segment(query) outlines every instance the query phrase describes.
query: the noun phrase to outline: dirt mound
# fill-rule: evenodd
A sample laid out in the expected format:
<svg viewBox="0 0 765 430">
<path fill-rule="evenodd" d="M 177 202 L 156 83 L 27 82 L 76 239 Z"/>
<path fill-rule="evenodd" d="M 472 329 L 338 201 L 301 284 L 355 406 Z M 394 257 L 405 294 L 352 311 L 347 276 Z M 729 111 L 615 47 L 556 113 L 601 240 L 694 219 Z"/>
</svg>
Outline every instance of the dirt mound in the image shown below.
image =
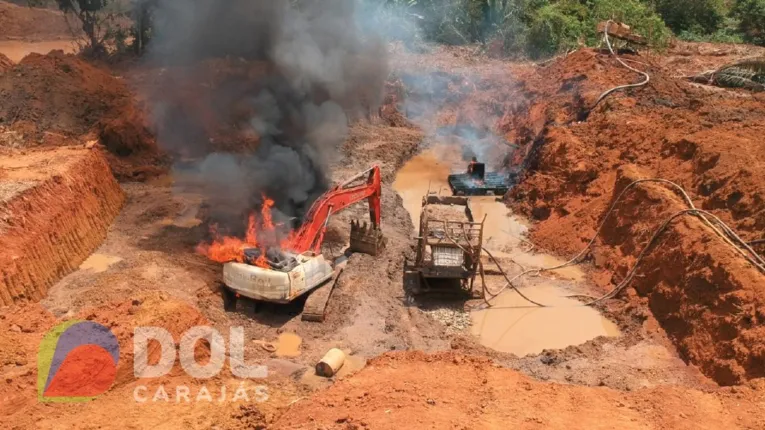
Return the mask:
<svg viewBox="0 0 765 430">
<path fill-rule="evenodd" d="M 11 72 L 0 75 L 0 123 L 22 134 L 27 146 L 42 145 L 50 146 L 80 144 L 84 141 L 99 139 L 111 155 L 112 166 L 118 177 L 128 179 L 139 178 L 152 171 L 154 165 L 161 164 L 161 159 L 152 136 L 125 83 L 104 70 L 89 64 L 75 56 L 54 51 L 46 55 L 31 54 L 23 59 Z"/>
<path fill-rule="evenodd" d="M 654 60 L 661 64 L 666 70 L 673 70 L 673 76 L 686 76 L 695 75 L 705 71 L 716 70 L 725 65 L 740 61 L 742 59 L 765 56 L 765 48 L 753 45 L 735 44 L 705 43 L 675 41 L 666 52 L 656 56 Z"/>
<path fill-rule="evenodd" d="M 48 40 L 55 39 L 69 39 L 80 32 L 78 28 L 70 29 L 63 14 L 56 10 L 26 7 L 9 3 L 4 1 L 0 1 L 0 39 Z"/>
<path fill-rule="evenodd" d="M 765 315 L 761 312 L 765 307 L 765 285 L 762 274 L 717 236 L 698 218 L 687 216 L 672 222 L 660 241 L 641 263 L 640 278 L 632 284 L 640 295 L 646 297 L 654 315 L 672 338 L 682 356 L 699 366 L 703 372 L 719 383 L 726 385 L 742 383 L 748 379 L 765 377 Z M 684 202 L 665 187 L 655 184 L 646 184 L 628 195 L 606 222 L 602 239 L 603 247 L 595 252 L 595 259 L 613 273 L 613 281 L 619 281 L 635 263 L 635 254 L 644 247 L 654 230 L 669 217 L 686 208 Z M 630 165 L 619 169 L 614 196 L 634 181 L 649 176 L 634 166 Z"/>
<path fill-rule="evenodd" d="M 131 95 L 126 86 L 108 72 L 93 66 L 74 56 L 54 51 L 47 55 L 31 54 L 23 59 L 14 69 L 12 74 L 6 75 L 0 80 L 0 93 L 4 99 L 0 108 L 0 117 L 6 122 L 25 121 L 34 122 L 38 132 L 50 131 L 72 135 L 81 135 L 86 133 L 104 117 L 117 117 L 131 102 Z"/>
<path fill-rule="evenodd" d="M 3 251 L 0 255 L 0 304 L 8 305 L 23 299 L 38 301 L 46 295 L 48 288 L 68 273 L 76 269 L 101 243 L 111 222 L 120 210 L 124 197 L 119 186 L 114 180 L 104 159 L 98 152 L 65 148 L 51 151 L 39 151 L 26 155 L 15 154 L 0 160 L 0 247 Z"/>
<path fill-rule="evenodd" d="M 331 388 L 295 405 L 275 423 L 274 428 L 328 428 L 337 429 L 360 428 L 570 428 L 613 428 L 633 429 L 654 428 L 693 428 L 702 425 L 710 428 L 739 427 L 755 428 L 765 425 L 756 400 L 761 392 L 744 387 L 735 393 L 728 391 L 709 393 L 668 387 L 625 393 L 606 388 L 595 388 L 539 382 L 508 369 L 499 368 L 486 359 L 466 357 L 451 353 L 428 355 L 418 352 L 390 353 L 371 361 L 367 367 L 355 376 L 337 383 Z M 719 412 L 722 410 L 736 410 L 735 416 Z"/>
<path fill-rule="evenodd" d="M 757 143 L 764 130 L 765 106 L 761 95 L 705 88 L 672 77 L 673 72 L 650 58 L 631 58 L 652 76 L 648 86 L 614 94 L 589 111 L 600 93 L 614 86 L 639 81 L 641 77 L 619 66 L 614 59 L 591 50 L 581 50 L 523 78 L 528 102 L 502 125 L 523 150 L 515 161 L 531 169 L 523 183 L 510 193 L 513 206 L 539 220 L 532 237 L 541 246 L 569 256 L 585 247 L 615 196 L 620 180 L 658 177 L 674 181 L 689 192 L 697 207 L 712 211 L 748 240 L 759 239 L 765 229 L 765 163 L 765 148 Z M 700 366 L 706 374 L 722 384 L 740 383 L 749 378 L 761 376 L 765 338 L 761 333 L 765 320 L 755 312 L 765 296 L 763 276 L 752 272 L 752 267 L 694 221 L 682 221 L 671 227 L 631 284 L 648 300 L 651 309 L 686 359 Z M 640 187 L 623 205 L 610 228 L 606 228 L 592 253 L 596 266 L 613 275 L 600 277 L 619 283 L 649 238 L 666 216 L 684 208 L 670 193 L 649 193 Z"/>
</svg>

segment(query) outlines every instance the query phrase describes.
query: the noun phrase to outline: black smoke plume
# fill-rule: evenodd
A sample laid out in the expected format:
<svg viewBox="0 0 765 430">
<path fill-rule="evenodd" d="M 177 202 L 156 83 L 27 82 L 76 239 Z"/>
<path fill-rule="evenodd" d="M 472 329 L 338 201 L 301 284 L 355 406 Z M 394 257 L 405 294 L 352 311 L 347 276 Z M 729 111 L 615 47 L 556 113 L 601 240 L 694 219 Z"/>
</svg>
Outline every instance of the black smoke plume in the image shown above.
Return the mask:
<svg viewBox="0 0 765 430">
<path fill-rule="evenodd" d="M 385 44 L 364 27 L 354 0 L 159 0 L 155 13 L 148 59 L 152 66 L 166 68 L 168 86 L 150 95 L 159 144 L 169 151 L 193 161 L 177 165 L 176 183 L 202 184 L 214 214 L 235 216 L 257 207 L 263 194 L 273 198 L 281 217 L 302 217 L 315 199 L 329 188 L 328 163 L 334 158 L 346 136 L 349 120 L 364 116 L 377 107 L 388 71 Z M 201 85 L 199 95 L 189 91 L 179 100 L 173 90 L 174 81 Z M 228 129 L 236 132 L 211 135 L 213 130 Z M 225 69 L 211 77 L 210 69 L 217 70 L 215 64 Z M 214 64 L 204 71 L 198 69 L 199 64 Z"/>
</svg>

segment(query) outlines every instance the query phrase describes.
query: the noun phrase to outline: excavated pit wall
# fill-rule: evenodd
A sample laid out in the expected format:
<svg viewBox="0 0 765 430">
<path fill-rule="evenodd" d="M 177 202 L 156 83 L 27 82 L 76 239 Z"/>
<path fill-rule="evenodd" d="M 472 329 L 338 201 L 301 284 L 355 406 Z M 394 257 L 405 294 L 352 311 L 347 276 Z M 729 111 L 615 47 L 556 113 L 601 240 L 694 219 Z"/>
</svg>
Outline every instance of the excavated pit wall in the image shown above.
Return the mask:
<svg viewBox="0 0 765 430">
<path fill-rule="evenodd" d="M 105 239 L 108 228 L 122 207 L 124 195 L 102 154 L 95 150 L 67 148 L 0 158 L 0 186 L 7 190 L 0 194 L 0 279 L 0 305 L 10 305 L 20 300 L 38 301 L 45 297 L 49 288 L 61 278 L 75 270 Z"/>
<path fill-rule="evenodd" d="M 653 314 L 673 341 L 683 357 L 721 385 L 734 385 L 765 376 L 765 286 L 762 273 L 713 232 L 700 218 L 685 215 L 674 220 L 657 240 L 643 259 L 631 284 L 640 296 L 645 297 Z M 594 254 L 596 264 L 615 272 L 614 281 L 620 281 L 635 264 L 637 257 L 652 235 L 667 218 L 689 207 L 667 187 L 656 183 L 642 183 L 630 190 L 605 223 L 600 244 Z M 628 165 L 619 169 L 612 202 L 631 182 L 649 177 L 637 167 Z"/>
<path fill-rule="evenodd" d="M 540 247 L 568 256 L 578 253 L 591 240 L 611 204 L 625 187 L 638 178 L 663 178 L 683 186 L 698 207 L 712 211 L 747 240 L 759 239 L 763 229 L 762 162 L 765 157 L 761 140 L 765 110 L 758 96 L 740 92 L 720 92 L 688 85 L 652 59 L 645 59 L 652 81 L 642 89 L 614 94 L 592 111 L 587 110 L 602 92 L 635 78 L 613 59 L 594 50 L 581 50 L 521 77 L 524 103 L 509 111 L 503 129 L 522 147 L 516 160 L 528 168 L 526 177 L 507 197 L 516 210 L 537 220 L 531 238 Z M 765 277 L 699 219 L 686 216 L 673 221 L 642 261 L 636 275 L 620 297 L 631 308 L 647 306 L 686 360 L 721 385 L 734 385 L 765 376 Z M 673 191 L 651 182 L 633 187 L 609 217 L 592 250 L 595 282 L 606 292 L 621 282 L 656 229 L 670 216 L 688 207 Z"/>
</svg>

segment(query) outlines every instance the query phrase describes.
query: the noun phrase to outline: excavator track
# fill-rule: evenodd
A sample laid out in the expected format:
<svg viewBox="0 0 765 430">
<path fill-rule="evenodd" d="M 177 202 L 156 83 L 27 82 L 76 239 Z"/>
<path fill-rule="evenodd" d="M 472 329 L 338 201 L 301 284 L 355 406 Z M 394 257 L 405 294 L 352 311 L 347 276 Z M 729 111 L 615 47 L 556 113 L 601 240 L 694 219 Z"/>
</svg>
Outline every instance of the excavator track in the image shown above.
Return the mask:
<svg viewBox="0 0 765 430">
<path fill-rule="evenodd" d="M 326 314 L 326 309 L 332 294 L 340 276 L 344 270 L 347 261 L 344 261 L 336 265 L 332 277 L 323 285 L 313 291 L 306 300 L 301 318 L 303 321 L 320 322 L 324 321 Z"/>
</svg>

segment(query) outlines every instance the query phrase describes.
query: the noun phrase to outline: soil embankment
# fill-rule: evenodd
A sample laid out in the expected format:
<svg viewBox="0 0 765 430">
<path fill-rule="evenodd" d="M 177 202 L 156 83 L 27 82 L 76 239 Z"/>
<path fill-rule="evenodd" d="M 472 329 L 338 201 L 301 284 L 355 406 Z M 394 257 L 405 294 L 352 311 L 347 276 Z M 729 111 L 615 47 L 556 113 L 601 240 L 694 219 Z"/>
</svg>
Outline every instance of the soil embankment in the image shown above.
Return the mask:
<svg viewBox="0 0 765 430">
<path fill-rule="evenodd" d="M 467 357 L 451 353 L 428 355 L 418 352 L 387 354 L 370 362 L 367 367 L 351 379 L 342 381 L 325 391 L 296 404 L 274 424 L 274 429 L 319 428 L 336 429 L 359 428 L 389 429 L 406 428 L 468 428 L 472 429 L 523 428 L 585 429 L 602 428 L 638 429 L 653 428 L 761 428 L 765 423 L 755 399 L 759 389 L 743 388 L 733 391 L 710 393 L 667 387 L 626 393 L 606 388 L 586 387 L 540 382 L 508 369 L 499 368 L 486 359 Z"/>
<path fill-rule="evenodd" d="M 64 53 L 71 54 L 78 52 L 79 48 L 76 42 L 71 40 L 60 40 L 33 42 L 13 40 L 0 40 L 0 53 L 4 55 L 11 63 L 17 63 L 27 56 L 33 53 L 46 54 L 55 50 L 63 51 Z"/>
<path fill-rule="evenodd" d="M 573 255 L 586 245 L 619 192 L 633 180 L 656 177 L 671 180 L 686 189 L 697 207 L 713 212 L 747 240 L 759 239 L 765 229 L 764 148 L 759 144 L 765 111 L 763 95 L 703 87 L 672 77 L 656 58 L 636 58 L 653 78 L 646 87 L 612 95 L 590 112 L 589 108 L 603 90 L 638 79 L 608 56 L 590 50 L 580 50 L 522 78 L 522 90 L 529 102 L 508 116 L 503 128 L 524 149 L 516 159 L 530 169 L 525 181 L 511 193 L 510 204 L 538 221 L 532 237 L 537 244 L 565 255 Z M 722 385 L 737 384 L 762 375 L 765 346 L 763 304 L 765 277 L 696 219 L 685 218 L 673 222 L 644 259 L 632 284 L 684 357 Z M 592 252 L 604 292 L 620 282 L 658 226 L 672 214 L 687 207 L 674 194 L 651 185 L 641 185 L 631 191 L 612 214 Z"/>
<path fill-rule="evenodd" d="M 44 297 L 50 287 L 62 277 L 76 269 L 102 242 L 111 222 L 120 210 L 124 197 L 119 186 L 112 176 L 108 165 L 100 153 L 90 150 L 61 149 L 0 158 L 0 249 L 4 249 L 0 256 L 0 304 L 9 305 L 23 299 L 38 301 Z"/>
<path fill-rule="evenodd" d="M 148 127 L 144 112 L 136 103 L 130 90 L 123 80 L 112 75 L 109 71 L 90 64 L 75 56 L 55 51 L 45 55 L 31 54 L 0 76 L 0 132 L 16 135 L 18 142 L 2 145 L 13 148 L 29 148 L 53 146 L 79 146 L 86 142 L 100 143 L 115 175 L 122 180 L 142 180 L 162 172 L 163 158 L 157 148 L 154 137 Z M 1 143 L 5 134 L 0 134 Z"/>
<path fill-rule="evenodd" d="M 14 63 L 5 55 L 0 52 L 0 74 L 12 68 Z"/>
<path fill-rule="evenodd" d="M 48 41 L 63 39 L 72 39 L 81 33 L 80 29 L 69 25 L 61 12 L 54 9 L 36 8 L 14 4 L 0 0 L 0 41 L 5 40 Z"/>
</svg>

